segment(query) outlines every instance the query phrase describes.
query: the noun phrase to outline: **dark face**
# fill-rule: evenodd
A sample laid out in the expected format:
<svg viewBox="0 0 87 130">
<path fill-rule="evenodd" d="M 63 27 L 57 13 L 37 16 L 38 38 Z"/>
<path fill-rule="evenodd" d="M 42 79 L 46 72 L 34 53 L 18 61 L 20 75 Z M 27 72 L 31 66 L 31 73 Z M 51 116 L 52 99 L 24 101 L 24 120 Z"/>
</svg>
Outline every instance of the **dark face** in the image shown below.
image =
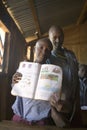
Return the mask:
<svg viewBox="0 0 87 130">
<path fill-rule="evenodd" d="M 79 69 L 78 74 L 80 78 L 83 78 L 85 75 L 85 69 L 82 65 Z"/>
<path fill-rule="evenodd" d="M 54 30 L 50 32 L 49 33 L 49 38 L 52 43 L 53 47 L 53 51 L 54 50 L 57 48 L 58 48 L 59 45 L 60 33 Z"/>
<path fill-rule="evenodd" d="M 45 63 L 45 62 L 49 56 L 51 52 L 51 48 L 49 47 L 48 43 L 43 41 L 40 41 L 36 43 L 35 50 L 35 61 L 39 63 Z"/>
</svg>

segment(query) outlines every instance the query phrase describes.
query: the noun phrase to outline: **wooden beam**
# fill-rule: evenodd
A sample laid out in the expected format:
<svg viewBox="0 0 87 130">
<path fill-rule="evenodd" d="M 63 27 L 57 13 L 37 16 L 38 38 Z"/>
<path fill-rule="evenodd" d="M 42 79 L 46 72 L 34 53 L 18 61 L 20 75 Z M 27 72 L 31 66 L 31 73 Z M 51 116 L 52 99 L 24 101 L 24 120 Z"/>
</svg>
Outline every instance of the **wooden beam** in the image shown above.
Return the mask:
<svg viewBox="0 0 87 130">
<path fill-rule="evenodd" d="M 0 19 L 0 26 L 5 32 L 9 32 L 8 28 L 4 25 L 2 21 Z"/>
<path fill-rule="evenodd" d="M 28 36 L 30 37 L 26 37 L 25 39 L 28 44 L 30 42 L 38 39 L 37 36 Z"/>
<path fill-rule="evenodd" d="M 87 0 L 86 1 L 83 8 L 81 13 L 77 21 L 77 25 L 84 23 L 87 18 Z"/>
<path fill-rule="evenodd" d="M 33 0 L 29 0 L 30 9 L 31 9 L 33 16 L 36 27 L 36 31 L 38 32 L 38 37 L 41 37 L 41 32 L 38 19 L 35 7 L 34 2 Z"/>
<path fill-rule="evenodd" d="M 35 40 L 38 40 L 37 36 L 28 36 L 30 37 L 26 37 L 25 39 L 27 43 L 31 42 Z M 48 33 L 44 33 L 41 37 L 41 38 L 48 37 Z"/>
</svg>

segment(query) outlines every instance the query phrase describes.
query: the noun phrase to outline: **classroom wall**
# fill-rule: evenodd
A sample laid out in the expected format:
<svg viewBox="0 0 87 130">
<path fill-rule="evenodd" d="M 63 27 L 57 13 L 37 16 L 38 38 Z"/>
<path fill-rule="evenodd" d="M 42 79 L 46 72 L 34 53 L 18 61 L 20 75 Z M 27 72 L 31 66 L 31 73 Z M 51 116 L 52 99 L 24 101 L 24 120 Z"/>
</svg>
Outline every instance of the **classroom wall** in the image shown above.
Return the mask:
<svg viewBox="0 0 87 130">
<path fill-rule="evenodd" d="M 70 27 L 66 27 L 64 30 L 65 39 L 64 40 L 64 46 L 69 49 L 74 51 L 78 60 L 79 63 L 82 63 L 87 64 L 87 21 L 86 23 L 79 25 L 75 25 Z"/>
</svg>

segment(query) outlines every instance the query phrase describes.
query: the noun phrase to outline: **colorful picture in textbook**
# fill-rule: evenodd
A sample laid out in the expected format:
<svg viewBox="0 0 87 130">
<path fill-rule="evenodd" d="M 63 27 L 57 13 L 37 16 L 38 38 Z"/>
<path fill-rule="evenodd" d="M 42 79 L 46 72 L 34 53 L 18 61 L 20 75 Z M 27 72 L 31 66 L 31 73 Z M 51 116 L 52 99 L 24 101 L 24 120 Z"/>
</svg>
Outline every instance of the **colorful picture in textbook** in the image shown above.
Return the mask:
<svg viewBox="0 0 87 130">
<path fill-rule="evenodd" d="M 38 82 L 36 90 L 35 99 L 37 99 L 41 98 L 39 99 L 43 98 L 44 100 L 48 100 L 49 98 L 52 94 L 52 93 L 56 92 L 60 92 L 62 84 L 62 69 L 60 67 L 53 65 L 42 65 L 42 67 L 40 73 Z"/>
</svg>

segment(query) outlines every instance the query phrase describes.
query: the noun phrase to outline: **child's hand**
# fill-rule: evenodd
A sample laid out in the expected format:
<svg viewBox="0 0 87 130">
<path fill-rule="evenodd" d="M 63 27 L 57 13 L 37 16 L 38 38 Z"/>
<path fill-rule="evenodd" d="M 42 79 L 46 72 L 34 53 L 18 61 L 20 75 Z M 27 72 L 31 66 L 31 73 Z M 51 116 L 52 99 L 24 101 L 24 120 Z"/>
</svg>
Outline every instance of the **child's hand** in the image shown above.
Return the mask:
<svg viewBox="0 0 87 130">
<path fill-rule="evenodd" d="M 13 75 L 12 80 L 12 84 L 18 83 L 21 79 L 22 78 L 22 74 L 18 72 L 17 72 Z"/>
</svg>

